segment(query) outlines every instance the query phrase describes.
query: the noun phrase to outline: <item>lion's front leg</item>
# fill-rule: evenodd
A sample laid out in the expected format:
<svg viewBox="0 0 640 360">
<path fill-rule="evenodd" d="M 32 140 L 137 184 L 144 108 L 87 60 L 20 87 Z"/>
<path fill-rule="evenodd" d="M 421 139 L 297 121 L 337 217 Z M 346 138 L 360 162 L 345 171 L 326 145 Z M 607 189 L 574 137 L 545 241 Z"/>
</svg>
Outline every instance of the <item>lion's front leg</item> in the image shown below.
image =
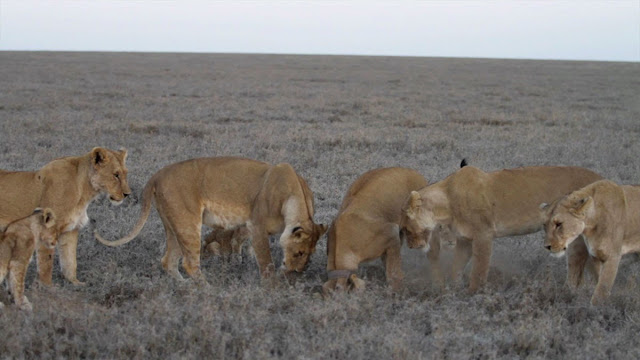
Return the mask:
<svg viewBox="0 0 640 360">
<path fill-rule="evenodd" d="M 611 257 L 602 263 L 600 275 L 593 295 L 591 299 L 591 305 L 601 305 L 609 296 L 616 277 L 621 256 L 618 254 Z"/>
<path fill-rule="evenodd" d="M 465 267 L 468 263 L 472 255 L 472 246 L 471 241 L 465 238 L 458 238 L 456 241 L 452 272 L 452 276 L 454 283 L 461 283 Z"/>
<path fill-rule="evenodd" d="M 53 259 L 55 252 L 55 248 L 49 248 L 44 244 L 39 244 L 37 250 L 36 255 L 39 281 L 42 285 L 51 286 L 52 282 Z"/>
<path fill-rule="evenodd" d="M 492 250 L 492 241 L 493 239 L 491 235 L 484 235 L 478 237 L 472 241 L 472 266 L 470 278 L 469 292 L 475 292 L 486 283 L 488 275 Z"/>
<path fill-rule="evenodd" d="M 8 242 L 0 240 L 0 285 L 2 284 L 7 275 L 9 271 L 9 265 L 11 258 L 12 254 L 12 250 L 11 246 L 9 246 Z"/>
<path fill-rule="evenodd" d="M 252 241 L 252 245 L 258 265 L 260 273 L 264 279 L 272 276 L 275 271 L 275 267 L 272 261 L 269 244 L 268 233 L 261 227 L 253 224 L 250 229 Z"/>
<path fill-rule="evenodd" d="M 77 269 L 77 253 L 78 231 L 77 229 L 72 231 L 61 234 L 59 238 L 59 254 L 62 271 L 64 276 L 67 280 L 75 285 L 84 285 L 84 283 L 78 280 L 76 275 Z"/>
<path fill-rule="evenodd" d="M 431 234 L 429 241 L 430 248 L 427 254 L 427 258 L 429 262 L 429 268 L 431 275 L 432 280 L 435 285 L 438 289 L 444 288 L 444 280 L 441 269 L 439 260 L 441 243 L 441 230 L 437 229 Z"/>
<path fill-rule="evenodd" d="M 589 258 L 588 250 L 583 238 L 581 237 L 570 244 L 567 251 L 567 283 L 571 289 L 575 289 L 579 287 L 583 281 L 584 277 L 584 271 L 586 263 Z"/>
<path fill-rule="evenodd" d="M 401 248 L 399 239 L 395 242 L 399 245 L 393 245 L 388 248 L 385 253 L 383 257 L 384 261 L 387 281 L 393 290 L 397 292 L 401 290 L 403 281 L 404 275 L 402 268 L 401 259 Z"/>
<path fill-rule="evenodd" d="M 26 259 L 17 259 L 10 261 L 9 267 L 10 279 L 10 288 L 14 298 L 15 303 L 19 309 L 28 311 L 32 310 L 32 306 L 26 296 L 24 296 L 25 279 L 28 260 Z"/>
</svg>

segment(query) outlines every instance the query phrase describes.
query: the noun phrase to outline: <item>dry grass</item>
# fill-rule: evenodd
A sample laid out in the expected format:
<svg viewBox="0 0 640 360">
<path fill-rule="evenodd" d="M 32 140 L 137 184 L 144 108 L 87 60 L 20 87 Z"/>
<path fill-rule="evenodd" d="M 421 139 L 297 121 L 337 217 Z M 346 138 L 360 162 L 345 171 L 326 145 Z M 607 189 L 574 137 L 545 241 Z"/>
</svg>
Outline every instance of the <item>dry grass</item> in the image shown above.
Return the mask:
<svg viewBox="0 0 640 360">
<path fill-rule="evenodd" d="M 35 170 L 55 157 L 82 154 L 97 145 L 129 149 L 130 184 L 137 194 L 152 174 L 169 163 L 200 156 L 237 155 L 272 162 L 289 162 L 309 181 L 317 200 L 316 219 L 330 223 L 349 184 L 363 172 L 378 167 L 399 165 L 415 168 L 434 182 L 456 169 L 462 157 L 487 170 L 526 165 L 577 165 L 591 168 L 617 182 L 638 183 L 640 144 L 640 66 L 630 63 L 606 63 L 416 58 L 163 54 L 18 53 L 0 52 L 0 169 Z M 316 294 L 325 277 L 325 241 L 321 242 L 308 271 L 294 285 L 282 281 L 274 288 L 261 286 L 254 260 L 246 256 L 241 264 L 208 257 L 202 264 L 211 286 L 197 289 L 191 282 L 176 283 L 163 273 L 159 263 L 165 244 L 161 223 L 153 213 L 138 239 L 121 248 L 110 249 L 94 241 L 90 227 L 82 231 L 78 250 L 79 276 L 88 286 L 78 288 L 63 282 L 56 268 L 54 288 L 41 288 L 34 283 L 35 269 L 30 269 L 27 293 L 35 308 L 31 315 L 7 306 L 0 314 L 0 358 L 125 358 L 403 358 L 640 358 L 640 316 L 639 263 L 633 255 L 624 259 L 610 302 L 599 309 L 587 305 L 593 285 L 572 295 L 564 284 L 565 264 L 544 252 L 541 234 L 496 240 L 488 287 L 473 297 L 455 286 L 442 293 L 431 289 L 424 255 L 404 249 L 407 290 L 398 295 L 387 290 L 379 260 L 360 269 L 369 286 L 363 294 L 340 295 L 325 301 Z M 137 217 L 140 205 L 129 199 L 117 209 L 101 198 L 88 208 L 95 227 L 110 239 L 129 231 Z M 271 246 L 277 261 L 283 256 L 274 241 Z M 451 251 L 444 251 L 445 264 Z"/>
</svg>

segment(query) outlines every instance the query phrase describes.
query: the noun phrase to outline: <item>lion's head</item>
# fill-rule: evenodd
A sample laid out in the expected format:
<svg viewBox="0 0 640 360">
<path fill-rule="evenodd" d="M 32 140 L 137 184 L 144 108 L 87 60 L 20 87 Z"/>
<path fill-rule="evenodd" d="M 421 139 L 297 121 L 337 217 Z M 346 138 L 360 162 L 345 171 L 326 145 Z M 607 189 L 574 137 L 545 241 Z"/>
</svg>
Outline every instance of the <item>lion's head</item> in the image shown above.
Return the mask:
<svg viewBox="0 0 640 360">
<path fill-rule="evenodd" d="M 316 224 L 309 220 L 302 223 L 298 226 L 293 227 L 291 230 L 285 229 L 280 239 L 284 252 L 283 267 L 289 272 L 301 272 L 305 270 L 308 265 L 311 256 L 315 251 L 316 245 L 319 239 L 327 231 L 327 226 L 323 224 Z"/>
<path fill-rule="evenodd" d="M 440 224 L 449 218 L 448 213 L 448 209 L 442 205 L 439 199 L 430 198 L 423 198 L 420 193 L 416 191 L 412 191 L 402 208 L 400 224 L 401 232 L 406 238 L 408 247 L 414 249 L 421 249 L 425 252 L 429 250 L 429 241 L 432 231 Z"/>
<path fill-rule="evenodd" d="M 127 169 L 125 164 L 127 155 L 127 151 L 123 149 L 119 151 L 114 151 L 104 148 L 96 147 L 90 152 L 91 160 L 91 174 L 90 179 L 92 187 L 96 190 L 108 193 L 110 201 L 115 205 L 119 205 L 131 192 L 127 180 Z"/>
<path fill-rule="evenodd" d="M 585 218 L 591 214 L 594 210 L 593 198 L 589 196 L 583 197 L 568 196 L 551 205 L 542 204 L 541 208 L 547 219 L 544 226 L 545 234 L 545 248 L 550 251 L 552 256 L 561 257 L 564 255 L 567 248 L 576 238 L 582 234 L 585 228 Z"/>
</svg>

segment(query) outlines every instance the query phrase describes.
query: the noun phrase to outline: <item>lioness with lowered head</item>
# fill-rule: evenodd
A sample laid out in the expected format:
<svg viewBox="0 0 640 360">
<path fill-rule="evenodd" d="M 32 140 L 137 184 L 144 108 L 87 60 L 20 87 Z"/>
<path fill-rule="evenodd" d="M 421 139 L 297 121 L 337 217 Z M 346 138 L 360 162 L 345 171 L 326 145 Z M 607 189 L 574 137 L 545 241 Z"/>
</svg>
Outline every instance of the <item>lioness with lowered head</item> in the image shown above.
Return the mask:
<svg viewBox="0 0 640 360">
<path fill-rule="evenodd" d="M 356 277 L 356 273 L 360 263 L 382 257 L 385 266 L 387 282 L 397 291 L 401 286 L 403 278 L 400 253 L 402 244 L 400 224 L 400 211 L 404 201 L 411 191 L 420 189 L 427 185 L 427 181 L 421 174 L 411 169 L 398 167 L 374 169 L 363 174 L 352 184 L 344 198 L 337 217 L 330 227 L 328 235 L 327 249 L 328 261 L 327 265 L 328 281 L 322 286 L 325 293 L 335 289 L 360 288 L 364 286 L 364 281 Z M 427 238 L 429 231 L 420 234 Z M 424 251 L 429 251 L 425 241 Z"/>
<path fill-rule="evenodd" d="M 77 267 L 76 254 L 79 229 L 86 225 L 89 221 L 86 211 L 91 201 L 101 193 L 107 193 L 112 203 L 120 204 L 131 191 L 127 182 L 127 169 L 125 165 L 127 150 L 113 151 L 105 148 L 97 147 L 83 156 L 59 158 L 50 162 L 39 170 L 28 172 L 15 172 L 0 170 L 0 231 L 5 229 L 8 224 L 31 214 L 34 208 L 50 208 L 56 215 L 56 229 L 59 236 L 58 252 L 63 275 L 69 281 L 75 284 L 83 284 L 77 279 L 76 272 Z M 55 249 L 44 246 L 37 246 L 37 263 L 40 282 L 49 286 L 52 281 L 53 257 Z"/>
<path fill-rule="evenodd" d="M 7 226 L 4 232 L 0 234 L 0 285 L 9 274 L 9 287 L 13 296 L 15 304 L 22 310 L 31 310 L 32 306 L 24 293 L 26 271 L 37 245 L 51 249 L 55 248 L 57 237 L 57 230 L 55 216 L 52 210 L 48 208 L 44 210 L 37 208 L 31 215 L 11 223 Z M 0 309 L 4 305 L 0 303 Z"/>
<path fill-rule="evenodd" d="M 615 280 L 622 255 L 640 251 L 640 186 L 622 185 L 606 180 L 600 180 L 575 191 L 550 205 L 543 204 L 547 219 L 544 227 L 546 234 L 545 246 L 555 257 L 562 257 L 568 249 L 568 261 L 568 282 L 571 287 L 577 287 L 582 281 L 586 260 L 592 260 L 597 285 L 591 299 L 593 305 L 601 304 L 607 299 Z M 579 247 L 567 248 L 577 242 Z M 584 240 L 576 240 L 581 234 Z"/>
<path fill-rule="evenodd" d="M 551 202 L 564 195 L 602 178 L 601 176 L 587 169 L 576 167 L 563 167 L 545 166 L 508 169 L 488 173 L 472 166 L 466 166 L 463 159 L 462 168 L 441 181 L 411 193 L 402 210 L 402 223 L 406 230 L 409 238 L 428 230 L 432 230 L 439 225 L 448 227 L 452 235 L 457 237 L 453 266 L 453 275 L 455 280 L 459 280 L 466 265 L 473 258 L 470 280 L 469 290 L 474 293 L 486 282 L 492 250 L 493 238 L 527 234 L 541 230 L 545 220 L 538 209 L 541 202 Z"/>
<path fill-rule="evenodd" d="M 141 215 L 133 230 L 123 238 L 115 241 L 106 241 L 96 233 L 96 238 L 105 245 L 116 246 L 126 244 L 138 235 L 148 218 L 153 200 L 163 223 L 167 239 L 166 251 L 162 259 L 163 268 L 175 278 L 182 279 L 178 269 L 178 262 L 183 256 L 183 267 L 189 276 L 199 282 L 205 281 L 200 269 L 201 229 L 203 224 L 218 230 L 230 230 L 244 226 L 248 229 L 261 274 L 267 278 L 274 270 L 267 236 L 281 232 L 280 243 L 284 250 L 283 267 L 290 271 L 301 272 L 306 268 L 319 238 L 326 230 L 326 226 L 315 224 L 313 220 L 314 210 L 313 194 L 304 179 L 297 174 L 288 163 L 273 165 L 249 159 L 230 157 L 214 157 L 193 159 L 166 166 L 150 178 L 143 191 Z"/>
</svg>

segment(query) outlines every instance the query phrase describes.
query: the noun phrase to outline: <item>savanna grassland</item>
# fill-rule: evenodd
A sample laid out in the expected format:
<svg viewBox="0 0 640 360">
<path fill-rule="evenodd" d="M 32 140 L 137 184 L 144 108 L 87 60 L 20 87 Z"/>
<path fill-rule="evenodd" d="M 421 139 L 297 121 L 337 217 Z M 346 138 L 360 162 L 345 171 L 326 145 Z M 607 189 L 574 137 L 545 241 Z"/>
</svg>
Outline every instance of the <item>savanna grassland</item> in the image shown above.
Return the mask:
<svg viewBox="0 0 640 360">
<path fill-rule="evenodd" d="M 229 262 L 212 256 L 203 260 L 203 271 L 211 285 L 197 288 L 191 281 L 177 282 L 164 273 L 159 262 L 165 247 L 164 231 L 155 210 L 138 238 L 121 248 L 107 248 L 92 238 L 94 229 L 112 240 L 131 230 L 140 210 L 139 194 L 149 177 L 167 164 L 195 157 L 237 155 L 274 163 L 289 162 L 307 179 L 316 197 L 316 221 L 330 223 L 349 185 L 363 172 L 377 167 L 398 166 L 413 167 L 434 183 L 457 169 L 461 159 L 486 170 L 532 165 L 574 165 L 588 167 L 620 183 L 640 183 L 640 64 L 616 63 L 422 58 L 190 54 L 44 53 L 0 52 L 0 169 L 35 170 L 57 157 L 85 154 L 95 146 L 128 149 L 129 182 L 135 194 L 117 208 L 101 197 L 87 209 L 92 223 L 81 231 L 78 252 L 78 277 L 87 284 L 80 288 L 63 281 L 57 262 L 51 289 L 37 285 L 34 262 L 29 271 L 26 294 L 35 307 L 32 313 L 19 312 L 11 304 L 0 312 L 0 358 L 331 358 L 340 359 L 499 358 L 640 358 L 640 262 L 633 254 L 623 258 L 610 301 L 602 307 L 589 306 L 593 283 L 573 293 L 565 286 L 566 260 L 551 258 L 543 247 L 543 233 L 496 240 L 487 287 L 473 296 L 453 284 L 442 292 L 431 287 L 425 254 L 404 248 L 405 291 L 393 294 L 386 285 L 380 260 L 360 267 L 360 274 L 367 282 L 366 291 L 323 299 L 317 291 L 326 278 L 326 238 L 322 238 L 308 270 L 295 281 L 279 280 L 275 286 L 262 286 L 254 259 L 249 254 Z M 278 266 L 283 256 L 275 237 L 270 246 Z M 450 246 L 442 251 L 446 271 L 451 258 Z M 2 290 L 0 302 L 11 303 Z"/>
</svg>

